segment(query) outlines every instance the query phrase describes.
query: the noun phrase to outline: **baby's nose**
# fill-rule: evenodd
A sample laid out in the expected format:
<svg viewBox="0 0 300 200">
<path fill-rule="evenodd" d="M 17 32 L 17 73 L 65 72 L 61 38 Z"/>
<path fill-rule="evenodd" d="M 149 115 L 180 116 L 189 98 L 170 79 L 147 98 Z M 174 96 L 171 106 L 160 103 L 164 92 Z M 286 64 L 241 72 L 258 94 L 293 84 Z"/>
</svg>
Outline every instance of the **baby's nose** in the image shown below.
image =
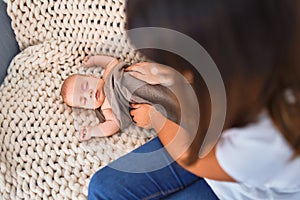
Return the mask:
<svg viewBox="0 0 300 200">
<path fill-rule="evenodd" d="M 89 90 L 89 95 L 91 99 L 93 96 L 93 90 Z"/>
</svg>

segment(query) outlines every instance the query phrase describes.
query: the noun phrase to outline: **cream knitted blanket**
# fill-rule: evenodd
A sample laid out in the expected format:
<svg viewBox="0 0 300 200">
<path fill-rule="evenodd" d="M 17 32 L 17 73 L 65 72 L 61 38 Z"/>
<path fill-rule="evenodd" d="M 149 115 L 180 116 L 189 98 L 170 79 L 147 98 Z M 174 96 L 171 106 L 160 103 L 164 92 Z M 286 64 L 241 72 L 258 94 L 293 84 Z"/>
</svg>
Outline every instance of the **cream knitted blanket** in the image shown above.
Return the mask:
<svg viewBox="0 0 300 200">
<path fill-rule="evenodd" d="M 80 142 L 78 131 L 80 126 L 98 123 L 93 111 L 86 111 L 78 109 L 72 109 L 63 104 L 60 94 L 60 88 L 63 81 L 67 76 L 73 73 L 82 73 L 100 75 L 101 69 L 93 68 L 87 69 L 81 68 L 81 62 L 87 54 L 103 54 L 118 57 L 128 62 L 137 62 L 141 57 L 135 53 L 124 35 L 115 40 L 115 36 L 125 32 L 125 6 L 126 0 L 62 0 L 56 1 L 40 0 L 7 0 L 8 8 L 8 13 L 12 20 L 12 24 L 17 40 L 22 51 L 14 58 L 9 67 L 7 76 L 0 89 L 1 102 L 0 125 L 0 154 L 0 199 L 86 199 L 88 183 L 93 173 L 110 162 L 144 143 L 152 137 L 154 133 L 143 131 L 136 127 L 132 126 L 118 134 L 108 138 L 93 139 L 87 142 Z"/>
</svg>

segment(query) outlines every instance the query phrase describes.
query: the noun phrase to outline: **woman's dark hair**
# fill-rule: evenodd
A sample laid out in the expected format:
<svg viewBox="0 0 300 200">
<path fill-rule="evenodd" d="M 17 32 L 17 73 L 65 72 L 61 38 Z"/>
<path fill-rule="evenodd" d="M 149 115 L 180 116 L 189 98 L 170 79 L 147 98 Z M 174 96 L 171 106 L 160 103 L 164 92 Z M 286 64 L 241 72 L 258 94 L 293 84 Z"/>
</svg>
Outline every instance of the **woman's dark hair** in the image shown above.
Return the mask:
<svg viewBox="0 0 300 200">
<path fill-rule="evenodd" d="M 199 43 L 210 55 L 218 67 L 224 81 L 227 98 L 227 111 L 224 129 L 236 126 L 242 126 L 257 119 L 258 114 L 264 109 L 268 110 L 273 120 L 296 153 L 300 155 L 300 136 L 299 85 L 300 73 L 297 67 L 300 61 L 296 59 L 297 45 L 293 45 L 297 40 L 298 22 L 296 14 L 297 1 L 288 0 L 181 0 L 128 0 L 127 5 L 127 29 L 143 27 L 162 27 L 172 29 L 188 35 Z M 198 97 L 200 106 L 201 116 L 200 126 L 198 131 L 200 135 L 205 133 L 210 120 L 210 100 L 205 83 L 198 72 L 184 59 L 169 52 L 153 49 L 144 49 L 139 50 L 150 59 L 173 67 L 180 72 L 188 69 L 194 72 L 194 80 L 193 87 Z"/>
</svg>

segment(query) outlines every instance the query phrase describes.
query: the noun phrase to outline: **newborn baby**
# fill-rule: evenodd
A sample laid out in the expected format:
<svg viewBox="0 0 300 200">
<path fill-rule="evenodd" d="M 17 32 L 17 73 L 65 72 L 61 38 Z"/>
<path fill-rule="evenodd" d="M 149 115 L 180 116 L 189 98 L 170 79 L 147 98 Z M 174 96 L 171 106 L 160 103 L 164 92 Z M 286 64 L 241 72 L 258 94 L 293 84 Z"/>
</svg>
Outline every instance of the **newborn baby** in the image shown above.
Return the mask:
<svg viewBox="0 0 300 200">
<path fill-rule="evenodd" d="M 94 109 L 101 112 L 103 119 L 97 126 L 87 126 L 82 128 L 80 132 L 80 140 L 87 140 L 93 137 L 100 137 L 113 135 L 121 129 L 128 127 L 132 123 L 132 119 L 130 115 L 131 103 L 147 103 L 154 106 L 165 116 L 176 123 L 180 124 L 180 106 L 176 96 L 172 91 L 186 91 L 183 87 L 186 84 L 179 75 L 175 73 L 173 69 L 167 66 L 155 63 L 144 62 L 129 66 L 113 57 L 97 55 L 96 56 L 86 57 L 82 64 L 87 67 L 94 66 L 99 66 L 104 68 L 105 70 L 102 78 L 98 78 L 91 75 L 85 75 L 75 74 L 68 77 L 64 82 L 62 86 L 61 93 L 64 102 L 69 106 L 88 109 Z"/>
<path fill-rule="evenodd" d="M 104 85 L 107 74 L 110 72 L 111 68 L 115 66 L 118 62 L 118 60 L 111 57 L 105 56 L 94 56 L 90 57 L 88 56 L 84 59 L 83 64 L 86 67 L 95 66 L 101 66 L 105 68 L 105 70 L 102 78 L 98 78 L 91 75 L 87 75 L 75 74 L 68 77 L 64 82 L 62 86 L 61 93 L 64 102 L 68 105 L 74 107 L 89 109 L 98 109 L 103 115 L 105 121 L 95 126 L 86 126 L 81 129 L 80 134 L 80 140 L 87 140 L 93 137 L 98 137 L 109 136 L 119 131 L 119 124 L 104 93 Z"/>
</svg>

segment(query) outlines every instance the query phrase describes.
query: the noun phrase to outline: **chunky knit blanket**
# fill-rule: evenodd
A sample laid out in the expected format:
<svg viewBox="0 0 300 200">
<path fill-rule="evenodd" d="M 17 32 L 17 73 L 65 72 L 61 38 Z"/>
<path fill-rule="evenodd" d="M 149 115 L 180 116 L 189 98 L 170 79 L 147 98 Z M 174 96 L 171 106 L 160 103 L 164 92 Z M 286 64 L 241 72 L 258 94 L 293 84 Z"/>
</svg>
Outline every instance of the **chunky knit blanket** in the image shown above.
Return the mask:
<svg viewBox="0 0 300 200">
<path fill-rule="evenodd" d="M 0 105 L 1 109 L 0 118 L 0 199 L 86 199 L 88 183 L 94 172 L 124 154 L 141 145 L 154 136 L 154 132 L 148 132 L 132 126 L 111 137 L 94 139 L 86 142 L 79 141 L 79 130 L 81 126 L 98 124 L 94 111 L 90 111 L 70 108 L 63 103 L 60 94 L 60 88 L 63 81 L 66 77 L 74 73 L 80 73 L 100 75 L 103 70 L 98 68 L 84 69 L 80 64 L 86 55 L 95 54 L 100 54 L 113 56 L 130 63 L 139 61 L 142 57 L 136 54 L 126 38 L 125 31 L 125 6 L 126 0 L 60 0 L 56 1 L 40 0 L 7 0 L 8 7 L 7 11 L 12 20 L 12 26 L 20 47 L 22 51 L 14 58 L 9 67 L 7 76 L 0 88 Z M 121 34 L 123 37 L 114 37 Z"/>
</svg>

